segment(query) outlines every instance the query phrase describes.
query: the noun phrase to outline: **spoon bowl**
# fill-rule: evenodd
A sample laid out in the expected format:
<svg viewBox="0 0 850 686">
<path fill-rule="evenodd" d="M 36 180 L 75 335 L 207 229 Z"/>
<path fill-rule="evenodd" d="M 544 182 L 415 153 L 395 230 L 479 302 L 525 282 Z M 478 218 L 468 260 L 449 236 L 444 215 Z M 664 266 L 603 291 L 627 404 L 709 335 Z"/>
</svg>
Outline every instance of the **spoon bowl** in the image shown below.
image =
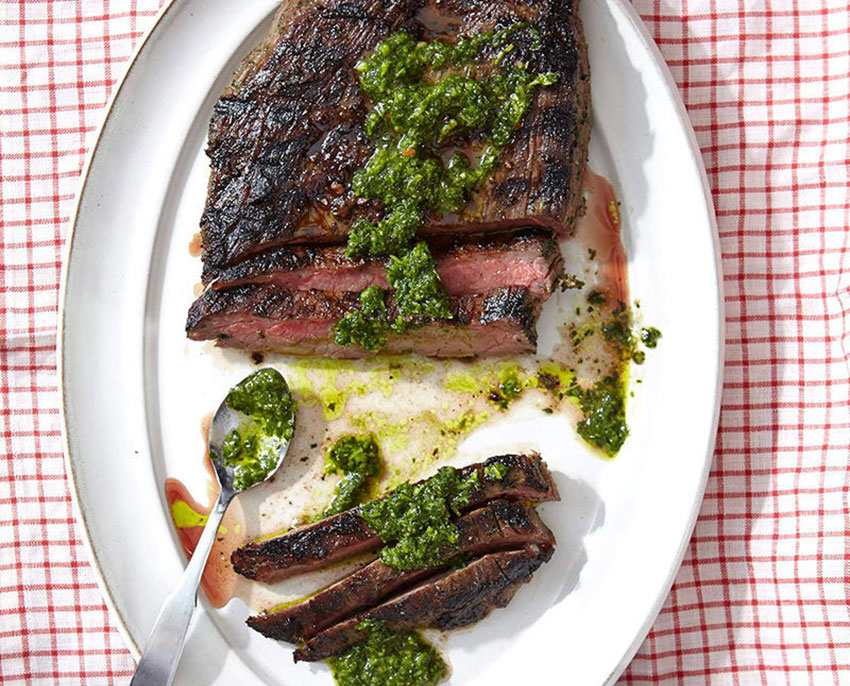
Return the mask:
<svg viewBox="0 0 850 686">
<path fill-rule="evenodd" d="M 208 436 L 209 456 L 222 492 L 230 492 L 234 495 L 268 479 L 277 472 L 284 461 L 295 426 L 295 405 L 288 385 L 285 379 L 276 369 L 265 368 L 252 374 L 237 385 L 220 404 L 211 423 Z M 227 459 L 225 447 L 227 441 L 235 432 L 239 435 L 254 435 L 259 427 L 262 432 L 263 426 L 258 427 L 258 422 L 255 417 L 231 406 L 228 401 L 236 390 L 258 380 L 265 382 L 266 390 L 271 387 L 288 397 L 289 401 L 281 409 L 284 415 L 279 418 L 289 429 L 285 436 L 281 436 L 276 446 L 266 446 L 278 453 L 272 468 L 264 471 L 263 478 L 247 486 L 242 485 L 235 477 L 238 467 Z"/>
</svg>

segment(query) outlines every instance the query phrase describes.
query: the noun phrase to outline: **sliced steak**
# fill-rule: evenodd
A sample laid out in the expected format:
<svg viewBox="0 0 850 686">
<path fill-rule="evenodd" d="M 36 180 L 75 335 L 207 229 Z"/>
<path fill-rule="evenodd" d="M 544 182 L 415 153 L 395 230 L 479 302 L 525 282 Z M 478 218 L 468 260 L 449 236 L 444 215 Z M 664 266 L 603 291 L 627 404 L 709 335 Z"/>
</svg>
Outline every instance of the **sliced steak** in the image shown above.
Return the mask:
<svg viewBox="0 0 850 686">
<path fill-rule="evenodd" d="M 353 292 L 305 291 L 284 289 L 274 284 L 240 286 L 220 291 L 208 289 L 190 308 L 187 324 L 187 335 L 193 340 L 216 340 L 218 345 L 260 352 L 273 352 L 346 358 L 369 356 L 369 352 L 357 346 L 339 346 L 333 340 L 333 327 L 345 314 L 360 308 L 359 294 Z M 402 335 L 392 334 L 381 352 L 385 354 L 417 353 L 435 357 L 470 357 L 478 355 L 509 355 L 536 351 L 536 319 L 541 303 L 525 287 L 498 288 L 488 293 L 457 296 L 449 299 L 454 319 L 428 321 Z M 389 302 L 390 315 L 394 317 L 394 305 Z"/>
<path fill-rule="evenodd" d="M 409 571 L 399 571 L 377 559 L 302 603 L 289 606 L 281 610 L 248 618 L 247 625 L 268 637 L 293 643 L 304 642 L 325 629 L 411 585 L 438 572 L 439 567 L 435 567 Z M 457 548 L 446 552 L 451 556 L 455 553 L 477 555 L 504 549 L 521 548 L 529 544 L 554 546 L 555 538 L 529 503 L 497 500 L 458 519 L 459 540 Z"/>
<path fill-rule="evenodd" d="M 557 242 L 546 234 L 535 233 L 493 238 L 480 238 L 474 241 L 456 244 L 435 254 L 439 275 L 449 295 L 489 292 L 502 287 L 525 287 L 534 298 L 547 298 L 551 293 L 555 277 L 563 271 L 563 261 Z M 344 291 L 359 292 L 370 286 L 388 287 L 384 262 L 380 260 L 350 260 L 345 257 L 345 248 L 340 246 L 283 246 L 247 259 L 222 271 L 211 287 L 217 290 L 250 284 L 273 284 L 284 289 L 295 290 Z"/>
<path fill-rule="evenodd" d="M 343 621 L 317 635 L 293 653 L 295 661 L 317 661 L 341 654 L 367 637 L 357 627 L 363 620 L 380 621 L 393 630 L 409 630 L 429 628 L 448 630 L 472 624 L 484 618 L 494 609 L 506 606 L 522 584 L 527 583 L 537 569 L 551 558 L 553 547 L 546 545 L 530 545 L 523 550 L 490 553 L 472 562 L 465 567 L 424 582 L 412 589 L 372 609 Z"/>
<path fill-rule="evenodd" d="M 590 126 L 588 59 L 575 0 L 284 0 L 267 37 L 240 65 L 233 80 L 214 107 L 207 150 L 211 166 L 207 200 L 202 219 L 203 281 L 208 284 L 225 268 L 250 255 L 278 245 L 343 242 L 356 218 L 379 219 L 385 210 L 379 201 L 358 202 L 349 186 L 353 173 L 365 164 L 374 148 L 362 126 L 369 106 L 353 67 L 358 60 L 390 34 L 403 28 L 427 39 L 475 35 L 517 22 L 525 22 L 536 30 L 539 40 L 528 31 L 514 38 L 514 49 L 504 59 L 525 61 L 532 72 L 556 72 L 559 81 L 538 93 L 513 141 L 502 150 L 498 167 L 459 214 L 432 218 L 421 233 L 478 232 L 537 225 L 569 234 L 580 206 L 580 184 L 586 161 Z"/>
<path fill-rule="evenodd" d="M 332 563 L 357 554 L 376 550 L 383 543 L 376 532 L 358 515 L 356 507 L 339 514 L 289 531 L 276 536 L 247 544 L 232 552 L 231 561 L 236 572 L 250 579 L 273 582 L 327 566 Z M 460 470 L 463 479 L 476 470 L 479 476 L 480 486 L 472 495 L 467 509 L 474 509 L 489 501 L 499 498 L 539 502 L 559 500 L 558 491 L 546 464 L 538 455 L 505 455 L 491 458 L 484 462 L 471 465 Z M 485 468 L 496 463 L 504 465 L 507 469 L 501 481 L 494 481 L 485 476 Z"/>
</svg>

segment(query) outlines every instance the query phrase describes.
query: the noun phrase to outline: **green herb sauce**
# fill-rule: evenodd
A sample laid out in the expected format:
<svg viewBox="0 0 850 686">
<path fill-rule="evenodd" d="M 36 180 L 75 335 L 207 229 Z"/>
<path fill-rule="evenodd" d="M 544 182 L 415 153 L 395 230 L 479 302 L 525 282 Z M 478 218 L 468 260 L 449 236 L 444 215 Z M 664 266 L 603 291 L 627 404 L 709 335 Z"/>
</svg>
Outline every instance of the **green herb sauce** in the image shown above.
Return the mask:
<svg viewBox="0 0 850 686">
<path fill-rule="evenodd" d="M 629 432 L 625 415 L 625 384 L 619 372 L 610 374 L 589 388 L 585 388 L 577 383 L 573 370 L 553 363 L 547 363 L 539 368 L 537 376 L 540 385 L 558 399 L 571 398 L 578 404 L 583 416 L 577 427 L 577 433 L 587 442 L 600 449 L 609 457 L 614 457 L 622 447 Z"/>
<path fill-rule="evenodd" d="M 620 302 L 609 319 L 603 322 L 601 326 L 601 331 L 606 340 L 614 345 L 623 360 L 633 359 L 638 365 L 643 362 L 643 356 L 636 356 L 637 348 L 637 340 L 632 333 L 630 313 L 624 303 Z"/>
<path fill-rule="evenodd" d="M 576 378 L 575 372 L 572 368 L 554 361 L 550 361 L 542 364 L 538 367 L 537 376 L 538 385 L 544 388 L 559 400 L 564 398 L 568 390 L 575 386 Z"/>
<path fill-rule="evenodd" d="M 633 327 L 632 311 L 625 303 L 618 301 L 613 309 L 604 291 L 594 290 L 587 294 L 588 312 L 596 311 L 590 324 L 580 328 L 571 328 L 569 333 L 573 351 L 577 350 L 584 340 L 598 332 L 616 357 L 605 377 L 588 387 L 577 384 L 574 379 L 568 383 L 562 383 L 552 374 L 537 375 L 541 384 L 558 397 L 568 396 L 575 400 L 583 413 L 583 419 L 578 423 L 577 431 L 586 441 L 599 448 L 610 457 L 615 456 L 622 447 L 629 433 L 625 415 L 626 393 L 626 377 L 629 361 L 639 365 L 644 363 L 647 354 L 640 345 L 648 349 L 657 347 L 661 332 L 652 326 L 638 330 Z M 639 308 L 637 300 L 635 306 Z"/>
<path fill-rule="evenodd" d="M 499 382 L 497 386 L 491 390 L 488 397 L 491 402 L 501 409 L 506 410 L 514 400 L 520 396 L 525 388 L 525 385 L 520 378 L 518 369 L 514 368 L 508 368 L 500 374 Z"/>
<path fill-rule="evenodd" d="M 452 319 L 447 296 L 426 243 L 415 243 L 416 232 L 430 216 L 458 211 L 498 163 L 500 150 L 510 142 L 532 102 L 535 88 L 555 84 L 558 74 L 529 72 L 526 64 L 510 57 L 513 47 L 509 38 L 518 31 L 529 31 L 540 42 L 535 30 L 521 23 L 451 43 L 419 41 L 406 32 L 397 32 L 378 44 L 373 52 L 356 65 L 361 89 L 374 103 L 364 125 L 376 148 L 364 168 L 353 174 L 352 189 L 358 197 L 383 201 L 386 215 L 378 222 L 359 220 L 351 227 L 346 254 L 351 257 L 388 257 L 388 279 L 399 314 L 391 321 L 387 314 L 385 298 L 379 302 L 376 295 L 361 299 L 363 311 L 349 314 L 335 326 L 335 342 L 340 345 L 357 345 L 374 352 L 384 346 L 390 332 L 402 333 L 433 319 Z M 459 152 L 444 160 L 445 149 L 470 132 L 475 134 L 477 150 L 474 164 Z M 488 63 L 487 78 L 475 78 L 475 65 Z"/>
<path fill-rule="evenodd" d="M 340 438 L 327 452 L 324 472 L 331 474 L 343 474 L 356 473 L 366 476 L 376 476 L 380 471 L 381 467 L 379 447 L 373 434 L 347 435 Z"/>
<path fill-rule="evenodd" d="M 250 417 L 252 421 L 241 430 L 234 429 L 225 438 L 222 444 L 222 461 L 233 468 L 233 486 L 240 491 L 265 479 L 277 464 L 282 445 L 291 439 L 294 427 L 295 405 L 286 382 L 274 369 L 264 369 L 254 373 L 232 388 L 225 401 L 229 408 Z"/>
<path fill-rule="evenodd" d="M 419 242 L 402 257 L 391 256 L 387 268 L 387 280 L 394 290 L 399 316 L 393 326 L 394 330 L 403 331 L 408 322 L 422 318 L 448 319 L 452 317 L 447 295 L 435 267 L 428 246 L 423 242 Z"/>
<path fill-rule="evenodd" d="M 367 482 L 367 477 L 361 474 L 354 473 L 344 475 L 335 488 L 334 493 L 329 503 L 320 514 L 315 517 L 315 520 L 323 519 L 347 510 L 354 506 L 359 500 L 362 492 Z"/>
<path fill-rule="evenodd" d="M 459 532 L 451 516 L 460 514 L 460 509 L 468 504 L 471 496 L 480 483 L 476 470 L 464 479 L 458 470 L 450 467 L 443 467 L 432 477 L 419 485 L 403 484 L 382 499 L 365 503 L 360 506 L 360 515 L 381 537 L 387 544 L 379 553 L 381 560 L 396 569 L 407 570 L 436 566 L 442 563 L 456 551 Z"/>
<path fill-rule="evenodd" d="M 484 468 L 484 479 L 490 481 L 501 481 L 506 475 L 509 469 L 507 466 L 500 462 L 496 462 Z"/>
<path fill-rule="evenodd" d="M 340 474 L 344 476 L 335 487 L 334 496 L 318 518 L 325 518 L 348 509 L 357 504 L 368 478 L 377 476 L 382 469 L 379 446 L 373 434 L 360 435 L 348 435 L 341 438 L 327 451 L 324 472 L 330 474 Z"/>
<path fill-rule="evenodd" d="M 610 457 L 615 456 L 622 447 L 629 433 L 625 415 L 625 385 L 620 375 L 609 375 L 589 389 L 583 389 L 576 385 L 567 393 L 577 399 L 584 418 L 578 423 L 577 432 L 583 439 L 601 449 Z"/>
<path fill-rule="evenodd" d="M 387 321 L 386 292 L 377 286 L 369 286 L 360 295 L 361 309 L 348 314 L 335 325 L 334 334 L 336 344 L 345 346 L 356 345 L 375 353 L 386 345 L 389 329 Z"/>
<path fill-rule="evenodd" d="M 358 624 L 357 630 L 369 633 L 365 641 L 354 646 L 342 655 L 328 660 L 337 686 L 434 686 L 447 675 L 448 669 L 437 650 L 414 632 L 399 632 L 388 629 L 384 624 L 368 620 Z"/>
</svg>

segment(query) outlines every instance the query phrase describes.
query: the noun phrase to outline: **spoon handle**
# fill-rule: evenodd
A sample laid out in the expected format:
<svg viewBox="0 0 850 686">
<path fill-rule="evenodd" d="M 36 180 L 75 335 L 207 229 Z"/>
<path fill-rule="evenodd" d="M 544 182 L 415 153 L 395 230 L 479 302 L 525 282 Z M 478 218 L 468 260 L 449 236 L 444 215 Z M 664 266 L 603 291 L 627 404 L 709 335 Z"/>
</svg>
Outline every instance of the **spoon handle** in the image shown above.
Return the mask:
<svg viewBox="0 0 850 686">
<path fill-rule="evenodd" d="M 222 518 L 233 495 L 221 493 L 209 516 L 199 541 L 177 587 L 168 597 L 164 603 L 129 686 L 167 686 L 171 684 L 183 649 L 184 642 L 195 608 L 199 583 Z"/>
</svg>

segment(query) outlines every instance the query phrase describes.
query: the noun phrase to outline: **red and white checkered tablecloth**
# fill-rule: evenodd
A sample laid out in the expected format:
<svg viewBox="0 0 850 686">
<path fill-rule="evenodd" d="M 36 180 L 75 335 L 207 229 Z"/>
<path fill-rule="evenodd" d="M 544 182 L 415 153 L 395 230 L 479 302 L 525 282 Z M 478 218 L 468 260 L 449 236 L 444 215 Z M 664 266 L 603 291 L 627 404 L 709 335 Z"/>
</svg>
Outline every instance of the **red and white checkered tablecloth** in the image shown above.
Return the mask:
<svg viewBox="0 0 850 686">
<path fill-rule="evenodd" d="M 717 209 L 726 286 L 727 372 L 715 462 L 695 534 L 674 587 L 647 640 L 622 679 L 622 684 L 850 685 L 850 221 L 850 12 L 847 0 L 633 0 L 678 81 L 701 146 Z M 134 665 L 107 613 L 76 531 L 62 456 L 54 343 L 62 245 L 83 159 L 111 90 L 143 32 L 151 25 L 160 0 L 0 0 L 0 474 L 0 684 L 124 684 Z"/>
</svg>

